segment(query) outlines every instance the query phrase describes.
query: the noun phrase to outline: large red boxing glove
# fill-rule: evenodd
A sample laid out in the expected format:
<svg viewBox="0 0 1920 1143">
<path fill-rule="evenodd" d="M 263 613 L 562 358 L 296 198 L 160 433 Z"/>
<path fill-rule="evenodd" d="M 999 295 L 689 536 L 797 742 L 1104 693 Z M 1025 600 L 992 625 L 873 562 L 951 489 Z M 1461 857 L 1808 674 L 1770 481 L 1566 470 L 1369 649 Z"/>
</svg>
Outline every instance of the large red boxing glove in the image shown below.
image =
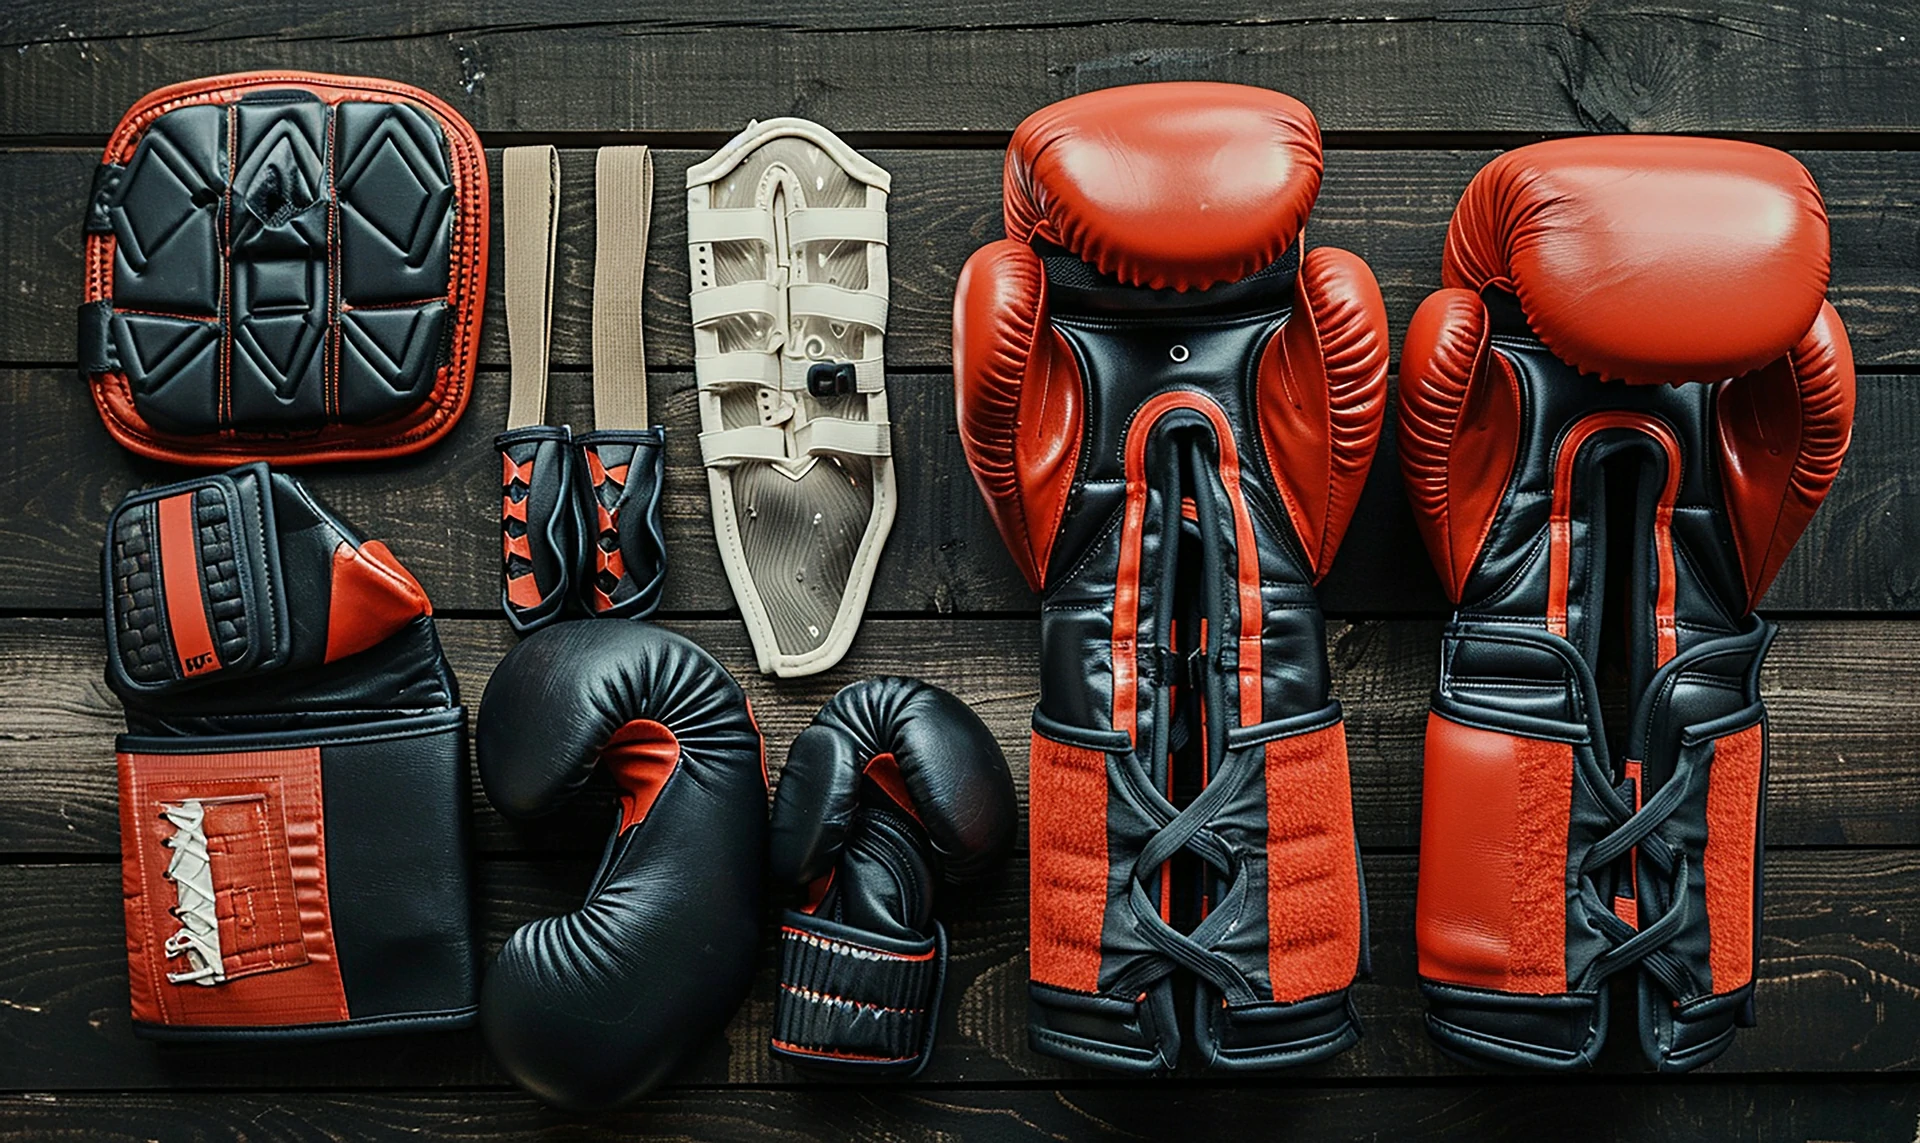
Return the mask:
<svg viewBox="0 0 1920 1143">
<path fill-rule="evenodd" d="M 1340 709 L 1329 697 L 1323 626 L 1311 586 L 1328 571 L 1370 465 L 1384 409 L 1386 328 L 1378 287 L 1362 261 L 1340 250 L 1298 251 L 1322 170 L 1317 127 L 1304 105 L 1274 92 L 1223 84 L 1177 83 L 1113 89 L 1076 97 L 1036 112 L 1015 133 L 1005 167 L 1005 239 L 977 251 L 961 275 L 955 305 L 956 402 L 962 444 L 1002 536 L 1028 582 L 1043 593 L 1042 676 L 1032 753 L 1032 1039 L 1038 1050 L 1129 1071 L 1171 1068 L 1183 1037 L 1172 999 L 1176 972 L 1198 978 L 1191 1033 L 1209 1066 L 1263 1068 L 1324 1057 L 1359 1035 L 1345 991 L 1364 961 L 1364 920 Z"/>
<path fill-rule="evenodd" d="M 1447 1050 L 1486 1062 L 1556 1067 L 1590 1064 L 1606 1032 L 1606 978 L 1625 970 L 1639 977 L 1642 1049 L 1663 1070 L 1689 1069 L 1718 1055 L 1752 1014 L 1765 739 L 1757 673 L 1773 628 L 1751 613 L 1834 479 L 1850 435 L 1854 372 L 1844 330 L 1825 298 L 1828 230 L 1816 187 L 1795 159 L 1769 148 L 1717 140 L 1619 137 L 1559 141 L 1518 149 L 1489 164 L 1468 187 L 1448 232 L 1443 288 L 1415 314 L 1402 355 L 1400 454 L 1417 521 L 1457 613 L 1447 633 L 1427 744 L 1417 936 L 1431 1031 Z M 1596 676 L 1606 646 L 1623 646 L 1630 715 L 1623 735 L 1602 724 Z"/>
</svg>

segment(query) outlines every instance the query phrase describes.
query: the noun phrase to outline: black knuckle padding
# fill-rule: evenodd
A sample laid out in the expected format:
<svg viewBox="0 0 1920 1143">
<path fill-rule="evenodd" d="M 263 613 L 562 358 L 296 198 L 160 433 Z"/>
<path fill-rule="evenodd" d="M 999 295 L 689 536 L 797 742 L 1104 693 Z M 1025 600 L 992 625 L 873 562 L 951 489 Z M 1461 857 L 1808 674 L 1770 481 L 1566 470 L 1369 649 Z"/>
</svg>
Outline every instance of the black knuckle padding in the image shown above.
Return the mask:
<svg viewBox="0 0 1920 1143">
<path fill-rule="evenodd" d="M 665 770 L 637 815 L 624 797 L 622 820 L 579 911 L 526 924 L 503 947 L 482 987 L 481 1020 L 488 1044 L 505 1070 L 540 1098 L 575 1111 L 607 1107 L 635 1098 L 665 1078 L 688 1053 L 719 1031 L 748 992 L 758 950 L 767 831 L 765 774 L 760 736 L 738 683 L 706 652 L 682 637 L 639 622 L 575 621 L 543 628 L 507 654 L 487 686 L 476 731 L 479 770 L 490 803 L 510 817 L 527 818 L 554 810 L 574 795 L 635 724 L 648 724 Z"/>
<path fill-rule="evenodd" d="M 775 883 L 791 895 L 813 898 L 783 915 L 781 946 L 782 970 L 772 1047 L 775 1055 L 816 1068 L 869 1075 L 912 1075 L 925 1067 L 934 1037 L 946 963 L 946 932 L 932 916 L 934 882 L 961 884 L 980 879 L 1007 855 L 1017 827 L 1017 808 L 1010 771 L 990 731 L 964 702 L 937 687 L 900 677 L 856 682 L 836 695 L 790 748 L 773 810 L 771 862 Z M 892 768 L 875 766 L 890 756 Z"/>
</svg>

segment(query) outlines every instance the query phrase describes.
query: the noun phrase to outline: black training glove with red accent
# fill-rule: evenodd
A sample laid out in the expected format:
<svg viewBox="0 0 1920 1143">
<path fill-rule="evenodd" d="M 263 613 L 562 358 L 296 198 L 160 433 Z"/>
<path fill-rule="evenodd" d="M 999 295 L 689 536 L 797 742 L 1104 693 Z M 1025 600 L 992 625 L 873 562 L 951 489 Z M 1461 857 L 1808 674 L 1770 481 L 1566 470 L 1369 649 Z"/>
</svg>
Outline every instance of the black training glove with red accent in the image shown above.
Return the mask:
<svg viewBox="0 0 1920 1143">
<path fill-rule="evenodd" d="M 476 976 L 469 913 L 465 718 L 421 585 L 381 542 L 361 538 L 292 478 L 254 464 L 127 496 L 109 520 L 104 560 L 109 685 L 125 706 L 128 732 L 117 743 L 129 976 L 135 1033 L 165 1039 L 312 1038 L 463 1025 L 474 1015 Z"/>
<path fill-rule="evenodd" d="M 772 820 L 773 883 L 806 900 L 783 915 L 780 981 L 772 1053 L 805 1065 L 869 1076 L 912 1075 L 924 1068 L 933 1044 L 946 961 L 946 933 L 934 916 L 936 885 L 976 882 L 1006 856 L 1014 841 L 1019 813 L 1008 765 L 991 732 L 965 703 L 940 688 L 906 678 L 879 678 L 848 685 L 829 702 L 791 746 L 776 796 Z"/>
</svg>

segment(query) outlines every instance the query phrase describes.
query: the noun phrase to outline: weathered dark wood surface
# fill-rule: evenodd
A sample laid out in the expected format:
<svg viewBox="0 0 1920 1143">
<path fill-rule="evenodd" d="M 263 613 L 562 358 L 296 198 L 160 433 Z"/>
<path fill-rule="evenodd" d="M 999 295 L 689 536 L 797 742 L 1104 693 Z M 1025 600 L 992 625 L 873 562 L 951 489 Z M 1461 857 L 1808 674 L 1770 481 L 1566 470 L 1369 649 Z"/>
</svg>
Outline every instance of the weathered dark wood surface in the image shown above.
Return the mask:
<svg viewBox="0 0 1920 1143">
<path fill-rule="evenodd" d="M 0 926 L 0 1138 L 506 1138 L 546 1131 L 570 1138 L 1462 1138 L 1914 1140 L 1920 1128 L 1920 791 L 1920 146 L 1920 12 L 1912 2 L 1448 5 L 1390 0 L 1341 12 L 1297 3 L 920 4 L 848 0 L 791 11 L 740 0 L 646 10 L 569 0 L 121 3 L 13 0 L 0 6 L 0 642 Z M 659 1097 L 617 1116 L 582 1121 L 543 1109 L 507 1084 L 471 1033 L 268 1050 L 158 1049 L 127 1028 L 111 742 L 119 711 L 101 679 L 97 553 L 103 517 L 128 487 L 178 476 L 110 444 L 73 369 L 82 200 L 101 142 L 126 105 L 153 86 L 215 72 L 272 66 L 386 75 L 427 86 L 467 114 L 490 147 L 555 140 L 565 151 L 554 411 L 585 423 L 594 145 L 653 143 L 659 182 L 646 304 L 655 406 L 671 426 L 668 527 L 674 567 L 663 619 L 715 651 L 748 684 L 776 766 L 814 709 L 844 681 L 885 670 L 924 676 L 975 702 L 1008 749 L 1024 792 L 1026 714 L 1035 690 L 1034 604 L 993 534 L 957 449 L 947 377 L 950 288 L 968 252 L 998 234 L 1000 148 L 1018 120 L 1043 102 L 1113 83 L 1205 77 L 1277 86 L 1315 107 L 1331 149 L 1309 240 L 1361 252 L 1382 280 L 1395 340 L 1436 277 L 1447 215 L 1466 180 L 1497 150 L 1549 134 L 1615 130 L 1729 133 L 1792 148 L 1820 181 L 1834 225 L 1833 299 L 1848 323 L 1862 373 L 1855 445 L 1841 479 L 1767 601 L 1783 629 L 1763 676 L 1774 720 L 1759 1026 L 1702 1075 L 1678 1083 L 1647 1076 L 1630 1050 L 1609 1054 L 1601 1077 L 1562 1082 L 1470 1072 L 1438 1055 L 1422 1030 L 1411 939 L 1422 719 L 1443 603 L 1403 507 L 1390 433 L 1340 561 L 1323 589 L 1338 696 L 1347 704 L 1358 824 L 1369 879 L 1375 976 L 1357 992 L 1368 1035 L 1338 1061 L 1256 1083 L 1124 1081 L 1036 1056 L 1025 1047 L 1025 850 L 989 885 L 949 903 L 955 960 L 939 1056 L 915 1084 L 885 1088 L 814 1084 L 766 1057 L 773 961 L 738 1017 Z M 819 118 L 893 171 L 890 353 L 903 504 L 860 639 L 842 667 L 812 680 L 758 678 L 715 555 L 694 444 L 681 173 L 750 117 Z M 367 532 L 385 538 L 429 587 L 471 702 L 511 638 L 497 612 L 497 467 L 488 443 L 504 416 L 506 350 L 496 273 L 475 404 L 448 442 L 412 461 L 311 473 L 313 486 Z M 532 828 L 509 826 L 474 792 L 486 940 L 578 900 L 601 833 L 607 790 Z"/>
</svg>

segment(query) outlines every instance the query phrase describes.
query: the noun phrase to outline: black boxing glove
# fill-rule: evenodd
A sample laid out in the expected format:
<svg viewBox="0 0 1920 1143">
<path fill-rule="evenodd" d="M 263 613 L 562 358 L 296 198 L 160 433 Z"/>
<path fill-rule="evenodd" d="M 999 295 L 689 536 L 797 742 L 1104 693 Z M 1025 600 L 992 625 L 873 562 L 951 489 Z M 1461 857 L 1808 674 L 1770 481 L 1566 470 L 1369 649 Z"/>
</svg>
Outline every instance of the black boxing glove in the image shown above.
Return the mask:
<svg viewBox="0 0 1920 1143">
<path fill-rule="evenodd" d="M 291 478 L 257 463 L 128 496 L 109 519 L 104 567 L 109 685 L 125 706 L 128 732 L 117 741 L 129 975 L 135 1033 L 167 1039 L 311 1038 L 460 1025 L 472 1021 L 476 978 L 469 912 L 464 715 L 420 585 L 380 541 L 363 540 Z"/>
<path fill-rule="evenodd" d="M 743 692 L 725 669 L 691 641 L 644 623 L 584 621 L 563 622 L 537 632 L 505 655 L 486 688 L 475 734 L 479 771 L 490 803 L 509 817 L 529 818 L 559 807 L 603 765 L 620 792 L 616 824 L 583 907 L 573 913 L 534 921 L 518 930 L 500 951 L 481 989 L 481 1024 L 496 1059 L 517 1082 L 546 1101 L 576 1111 L 610 1107 L 638 1097 L 666 1077 L 688 1052 L 719 1032 L 748 992 L 760 945 L 767 825 L 764 749 Z"/>
<path fill-rule="evenodd" d="M 852 684 L 835 695 L 791 746 L 771 816 L 773 881 L 807 902 L 782 916 L 780 985 L 771 1047 L 774 1055 L 808 1066 L 873 1076 L 915 1075 L 926 1065 L 934 1039 L 947 954 L 944 929 L 934 917 L 934 891 L 940 878 L 957 885 L 981 879 L 1011 850 L 1018 823 L 1016 796 L 1006 760 L 990 731 L 965 703 L 944 690 L 909 678 L 879 678 Z"/>
</svg>

